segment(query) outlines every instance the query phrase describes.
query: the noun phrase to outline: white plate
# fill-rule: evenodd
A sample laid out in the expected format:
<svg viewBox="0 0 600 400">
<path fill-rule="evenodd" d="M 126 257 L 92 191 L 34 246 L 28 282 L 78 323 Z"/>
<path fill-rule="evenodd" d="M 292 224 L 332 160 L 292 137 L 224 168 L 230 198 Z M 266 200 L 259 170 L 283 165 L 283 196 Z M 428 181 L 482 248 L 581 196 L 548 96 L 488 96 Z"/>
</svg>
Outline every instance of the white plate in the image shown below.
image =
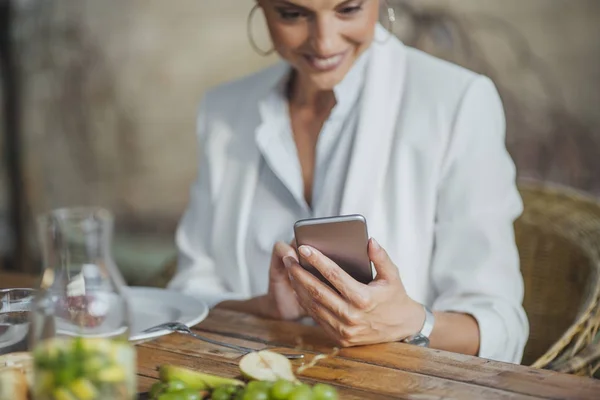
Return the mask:
<svg viewBox="0 0 600 400">
<path fill-rule="evenodd" d="M 132 321 L 130 340 L 135 341 L 150 339 L 164 335 L 169 334 L 171 331 L 164 330 L 148 333 L 143 333 L 143 330 L 167 322 L 180 322 L 190 327 L 199 323 L 205 319 L 209 312 L 208 306 L 203 302 L 195 298 L 177 292 L 164 289 L 144 287 L 127 287 L 126 289 Z"/>
</svg>

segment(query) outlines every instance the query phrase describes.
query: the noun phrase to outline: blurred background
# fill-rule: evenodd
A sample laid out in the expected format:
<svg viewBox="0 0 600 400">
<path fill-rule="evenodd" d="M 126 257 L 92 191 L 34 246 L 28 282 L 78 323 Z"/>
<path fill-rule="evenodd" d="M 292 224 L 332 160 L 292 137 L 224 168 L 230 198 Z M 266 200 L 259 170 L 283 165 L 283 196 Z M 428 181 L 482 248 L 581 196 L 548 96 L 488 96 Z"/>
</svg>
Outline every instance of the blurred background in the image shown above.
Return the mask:
<svg viewBox="0 0 600 400">
<path fill-rule="evenodd" d="M 188 200 L 189 186 L 196 174 L 195 112 L 200 99 L 207 88 L 253 72 L 276 61 L 276 56 L 262 57 L 253 52 L 246 35 L 247 18 L 254 0 L 1 0 L 2 98 L 0 137 L 0 268 L 36 272 L 41 269 L 36 244 L 35 215 L 54 208 L 79 205 L 100 205 L 108 208 L 116 215 L 114 257 L 130 285 L 159 281 L 176 254 L 172 235 Z M 507 144 L 518 168 L 519 177 L 565 185 L 598 198 L 600 194 L 600 0 L 390 0 L 399 18 L 392 31 L 406 43 L 490 76 L 497 84 L 505 104 L 508 121 Z M 259 12 L 253 26 L 260 46 L 266 49 L 271 47 Z"/>
</svg>

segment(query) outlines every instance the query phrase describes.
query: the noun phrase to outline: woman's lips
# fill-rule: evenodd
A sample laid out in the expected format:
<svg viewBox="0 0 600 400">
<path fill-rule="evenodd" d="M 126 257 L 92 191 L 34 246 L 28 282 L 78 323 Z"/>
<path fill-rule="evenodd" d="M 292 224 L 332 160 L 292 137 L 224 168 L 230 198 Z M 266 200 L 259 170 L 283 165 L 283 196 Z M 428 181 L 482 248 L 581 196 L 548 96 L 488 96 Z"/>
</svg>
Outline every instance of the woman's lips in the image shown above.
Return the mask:
<svg viewBox="0 0 600 400">
<path fill-rule="evenodd" d="M 325 57 L 321 57 L 312 55 L 305 55 L 305 58 L 309 64 L 315 69 L 322 72 L 329 71 L 333 70 L 339 67 L 342 63 L 347 53 L 345 52 L 334 55 Z"/>
</svg>

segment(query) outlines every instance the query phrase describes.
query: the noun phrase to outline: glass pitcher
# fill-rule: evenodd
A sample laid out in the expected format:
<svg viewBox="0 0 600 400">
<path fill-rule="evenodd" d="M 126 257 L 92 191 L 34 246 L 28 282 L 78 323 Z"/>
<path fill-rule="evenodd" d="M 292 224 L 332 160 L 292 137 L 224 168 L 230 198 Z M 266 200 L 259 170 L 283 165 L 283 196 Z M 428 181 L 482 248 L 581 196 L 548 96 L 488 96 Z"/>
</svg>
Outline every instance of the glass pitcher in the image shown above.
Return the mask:
<svg viewBox="0 0 600 400">
<path fill-rule="evenodd" d="M 113 217 L 107 210 L 96 208 L 72 208 L 56 210 L 39 218 L 38 223 L 39 236 L 44 265 L 40 288 L 33 305 L 30 335 L 34 361 L 34 383 L 33 398 L 37 400 L 96 399 L 127 400 L 136 398 L 136 357 L 134 347 L 129 341 L 130 320 L 127 301 L 124 291 L 125 283 L 112 258 L 111 249 Z"/>
</svg>

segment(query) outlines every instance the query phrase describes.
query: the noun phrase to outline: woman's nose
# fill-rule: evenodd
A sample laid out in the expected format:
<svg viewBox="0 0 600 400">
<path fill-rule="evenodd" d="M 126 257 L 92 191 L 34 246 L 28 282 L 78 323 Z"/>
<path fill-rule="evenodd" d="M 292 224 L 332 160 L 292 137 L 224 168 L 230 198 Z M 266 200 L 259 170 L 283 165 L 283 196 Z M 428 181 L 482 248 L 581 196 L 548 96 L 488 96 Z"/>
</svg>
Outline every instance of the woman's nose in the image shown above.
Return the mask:
<svg viewBox="0 0 600 400">
<path fill-rule="evenodd" d="M 319 56 L 330 56 L 334 54 L 335 50 L 336 32 L 337 30 L 335 20 L 326 16 L 321 17 L 317 17 L 314 19 L 310 28 L 310 37 L 312 42 L 312 46 Z"/>
</svg>

